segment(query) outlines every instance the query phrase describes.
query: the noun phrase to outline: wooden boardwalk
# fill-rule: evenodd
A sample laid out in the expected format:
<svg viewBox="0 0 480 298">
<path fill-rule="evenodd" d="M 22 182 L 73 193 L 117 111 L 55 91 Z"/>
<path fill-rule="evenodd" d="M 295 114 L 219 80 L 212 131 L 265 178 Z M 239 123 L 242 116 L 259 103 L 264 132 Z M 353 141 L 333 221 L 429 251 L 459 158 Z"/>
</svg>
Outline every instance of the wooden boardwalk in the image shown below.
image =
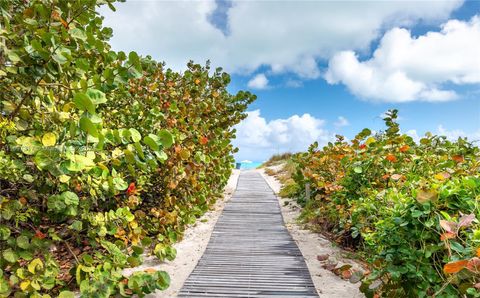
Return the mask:
<svg viewBox="0 0 480 298">
<path fill-rule="evenodd" d="M 253 171 L 241 172 L 235 193 L 225 207 L 223 212 L 215 226 L 214 230 L 205 252 L 181 290 L 179 297 L 318 297 L 307 267 L 300 251 L 285 227 L 278 202 L 274 193 L 260 174 Z"/>
</svg>

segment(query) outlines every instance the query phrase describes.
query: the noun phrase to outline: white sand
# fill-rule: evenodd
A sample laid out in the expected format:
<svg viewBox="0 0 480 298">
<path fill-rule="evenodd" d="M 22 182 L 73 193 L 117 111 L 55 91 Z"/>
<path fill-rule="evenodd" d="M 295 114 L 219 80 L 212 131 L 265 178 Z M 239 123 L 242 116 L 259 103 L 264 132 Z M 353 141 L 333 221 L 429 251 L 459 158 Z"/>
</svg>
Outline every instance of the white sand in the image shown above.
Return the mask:
<svg viewBox="0 0 480 298">
<path fill-rule="evenodd" d="M 234 170 L 225 188 L 223 200 L 218 200 L 214 206 L 198 220 L 194 225 L 188 228 L 185 232 L 183 240 L 174 245 L 177 251 L 177 257 L 172 261 L 161 262 L 154 256 L 145 257 L 144 263 L 141 266 L 124 270 L 124 273 L 128 275 L 135 271 L 140 271 L 149 268 L 166 271 L 170 275 L 171 281 L 170 287 L 164 291 L 158 291 L 154 294 L 147 295 L 146 297 L 177 297 L 180 290 L 186 280 L 195 267 L 205 250 L 211 236 L 214 226 L 218 219 L 226 203 L 230 198 L 236 188 L 240 170 Z"/>
<path fill-rule="evenodd" d="M 327 262 L 338 263 L 337 268 L 345 264 L 349 264 L 356 269 L 361 270 L 361 266 L 353 260 L 344 257 L 345 251 L 335 246 L 331 242 L 321 235 L 302 228 L 296 221 L 301 211 L 300 207 L 294 202 L 290 200 L 288 205 L 284 205 L 285 199 L 278 197 L 279 202 L 284 220 L 286 226 L 302 253 L 311 274 L 314 283 L 320 297 L 339 298 L 346 298 L 365 297 L 359 290 L 360 283 L 353 284 L 337 276 L 329 270 L 322 268 L 322 264 Z M 262 168 L 257 170 L 263 176 L 274 192 L 278 194 L 282 185 L 275 177 L 267 175 Z M 317 255 L 329 255 L 328 261 L 322 262 L 317 260 Z M 277 172 L 281 166 L 270 167 Z"/>
</svg>

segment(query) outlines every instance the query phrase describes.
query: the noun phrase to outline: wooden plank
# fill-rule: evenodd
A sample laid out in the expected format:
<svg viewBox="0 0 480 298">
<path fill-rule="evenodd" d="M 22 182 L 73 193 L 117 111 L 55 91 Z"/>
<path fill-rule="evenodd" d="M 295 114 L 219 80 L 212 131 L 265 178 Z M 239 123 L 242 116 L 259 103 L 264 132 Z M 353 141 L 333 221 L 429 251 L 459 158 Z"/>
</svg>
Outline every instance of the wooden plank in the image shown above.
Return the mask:
<svg viewBox="0 0 480 298">
<path fill-rule="evenodd" d="M 291 297 L 318 297 L 307 267 L 300 251 L 285 227 L 278 200 L 261 175 L 252 171 L 241 172 L 236 191 L 225 207 L 215 227 L 207 247 L 202 257 L 180 291 L 179 297 Z"/>
</svg>

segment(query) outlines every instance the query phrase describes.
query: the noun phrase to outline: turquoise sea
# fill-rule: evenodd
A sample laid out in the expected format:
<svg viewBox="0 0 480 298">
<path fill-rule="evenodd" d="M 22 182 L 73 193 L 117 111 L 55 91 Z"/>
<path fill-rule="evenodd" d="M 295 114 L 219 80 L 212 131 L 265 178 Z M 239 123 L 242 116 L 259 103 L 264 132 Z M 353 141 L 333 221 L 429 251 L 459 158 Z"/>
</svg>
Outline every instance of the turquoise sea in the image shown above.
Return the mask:
<svg viewBox="0 0 480 298">
<path fill-rule="evenodd" d="M 237 162 L 241 164 L 240 170 L 249 169 L 254 169 L 258 167 L 262 164 L 262 162 L 250 161 L 239 161 Z"/>
</svg>

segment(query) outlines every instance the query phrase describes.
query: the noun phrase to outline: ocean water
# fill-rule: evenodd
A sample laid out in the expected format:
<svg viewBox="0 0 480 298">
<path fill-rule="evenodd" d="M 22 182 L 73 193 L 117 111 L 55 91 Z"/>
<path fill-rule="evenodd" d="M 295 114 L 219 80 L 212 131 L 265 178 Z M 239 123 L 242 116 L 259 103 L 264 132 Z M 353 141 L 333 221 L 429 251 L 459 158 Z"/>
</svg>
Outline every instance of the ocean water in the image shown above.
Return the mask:
<svg viewBox="0 0 480 298">
<path fill-rule="evenodd" d="M 262 164 L 262 162 L 250 161 L 240 161 L 241 165 L 240 169 L 242 170 L 247 169 L 254 169 L 258 167 Z"/>
</svg>

